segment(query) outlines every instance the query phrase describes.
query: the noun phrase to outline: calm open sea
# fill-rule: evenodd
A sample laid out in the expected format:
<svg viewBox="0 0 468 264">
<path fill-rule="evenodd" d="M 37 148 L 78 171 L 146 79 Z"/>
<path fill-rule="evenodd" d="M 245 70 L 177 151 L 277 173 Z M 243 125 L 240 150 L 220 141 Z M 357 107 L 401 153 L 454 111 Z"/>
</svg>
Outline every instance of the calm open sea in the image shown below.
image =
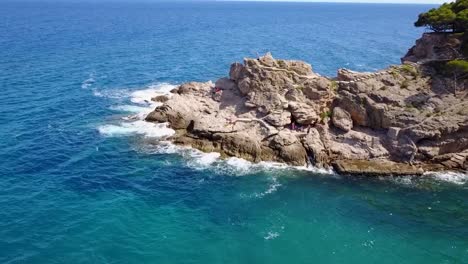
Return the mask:
<svg viewBox="0 0 468 264">
<path fill-rule="evenodd" d="M 192 150 L 152 144 L 155 137 L 171 132 L 163 128 L 138 121 L 123 121 L 127 115 L 142 116 L 154 106 L 143 102 L 157 91 L 167 91 L 177 84 L 190 80 L 209 81 L 227 75 L 230 63 L 270 50 L 275 57 L 308 61 L 320 75 L 333 75 L 340 66 L 356 70 L 375 70 L 397 62 L 423 31 L 412 26 L 418 14 L 432 6 L 408 5 L 207 2 L 113 3 L 8 2 L 0 1 L 0 263 L 322 263 L 468 263 L 468 179 L 466 175 L 445 173 L 416 178 L 347 178 L 314 169 L 295 169 L 267 163 L 255 165 L 237 159 L 219 160 L 215 154 L 202 154 Z"/>
</svg>

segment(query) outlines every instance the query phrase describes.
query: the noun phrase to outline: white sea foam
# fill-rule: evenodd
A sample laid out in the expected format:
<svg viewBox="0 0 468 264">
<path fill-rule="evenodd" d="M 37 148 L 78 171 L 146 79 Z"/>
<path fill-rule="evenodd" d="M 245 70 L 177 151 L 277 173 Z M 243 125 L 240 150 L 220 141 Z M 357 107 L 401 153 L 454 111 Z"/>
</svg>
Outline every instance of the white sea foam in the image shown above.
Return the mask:
<svg viewBox="0 0 468 264">
<path fill-rule="evenodd" d="M 427 172 L 423 174 L 425 175 L 419 176 L 400 176 L 396 177 L 388 176 L 383 176 L 379 178 L 384 181 L 388 180 L 398 184 L 407 186 L 412 187 L 425 186 L 429 182 L 449 183 L 452 184 L 461 185 L 468 184 L 468 173 L 456 172 L 444 171 L 446 172 Z"/>
<path fill-rule="evenodd" d="M 269 185 L 268 189 L 260 194 L 262 196 L 263 196 L 276 192 L 281 185 L 278 181 L 277 178 L 274 177 L 271 184 Z"/>
<path fill-rule="evenodd" d="M 439 181 L 449 182 L 454 184 L 461 185 L 468 183 L 468 175 L 467 173 L 453 172 L 430 172 L 425 174 L 425 176 L 427 176 Z"/>
<path fill-rule="evenodd" d="M 170 91 L 176 87 L 177 86 L 165 83 L 161 83 L 163 84 L 154 85 L 150 85 L 147 89 L 139 90 L 135 91 L 130 94 L 131 100 L 131 102 L 138 104 L 158 104 L 160 103 L 152 102 L 151 99 L 152 98 L 159 95 L 163 95 L 170 96 Z"/>
<path fill-rule="evenodd" d="M 176 153 L 184 157 L 187 161 L 188 166 L 198 170 L 203 170 L 210 169 L 217 173 L 219 173 L 236 176 L 242 176 L 248 174 L 260 172 L 297 171 L 309 171 L 320 174 L 324 174 L 335 175 L 332 170 L 322 169 L 311 167 L 302 167 L 290 166 L 285 164 L 273 162 L 266 162 L 254 163 L 237 157 L 233 157 L 226 159 L 222 159 L 220 154 L 215 152 L 209 153 L 205 153 L 199 150 L 189 147 L 175 145 L 168 141 L 160 141 L 159 144 L 150 146 L 147 145 L 141 150 L 147 153 L 160 154 L 172 154 Z M 265 192 L 267 194 L 273 192 L 280 186 L 278 182 L 273 182 Z"/>
<path fill-rule="evenodd" d="M 110 109 L 116 111 L 128 112 L 133 113 L 137 113 L 146 112 L 148 109 L 148 107 L 139 106 L 133 105 L 119 105 L 115 106 L 111 106 Z"/>
<path fill-rule="evenodd" d="M 190 153 L 191 157 L 188 163 L 191 167 L 198 169 L 204 169 L 209 167 L 215 163 L 216 162 L 220 160 L 220 154 L 215 152 L 209 153 L 205 153 L 197 151 L 193 151 Z"/>
<path fill-rule="evenodd" d="M 169 128 L 167 124 L 156 124 L 144 121 L 145 117 L 158 106 L 162 104 L 160 103 L 151 101 L 152 98 L 158 95 L 168 94 L 176 86 L 168 84 L 161 84 L 157 85 L 152 85 L 143 90 L 131 91 L 125 89 L 123 90 L 109 90 L 101 91 L 95 90 L 94 94 L 99 97 L 103 97 L 111 99 L 124 99 L 129 100 L 131 104 L 115 105 L 111 107 L 111 110 L 134 113 L 132 116 L 122 118 L 121 122 L 102 125 L 98 127 L 98 131 L 103 135 L 112 137 L 113 136 L 118 136 L 141 135 L 147 137 L 163 139 L 173 135 L 175 131 Z"/>
<path fill-rule="evenodd" d="M 281 185 L 278 181 L 276 177 L 271 177 L 271 182 L 268 186 L 268 188 L 264 191 L 259 193 L 257 192 L 252 195 L 249 195 L 249 197 L 262 198 L 268 195 L 276 192 Z"/>
<path fill-rule="evenodd" d="M 238 172 L 244 174 L 249 172 L 250 171 L 251 171 L 253 164 L 250 162 L 246 160 L 240 158 L 234 157 L 232 157 L 226 160 L 226 165 L 229 167 L 233 168 Z"/>
<path fill-rule="evenodd" d="M 88 79 L 84 80 L 81 85 L 82 90 L 83 89 L 87 89 L 91 87 L 95 82 L 94 73 L 93 73 L 91 74 L 90 74 Z"/>
<path fill-rule="evenodd" d="M 321 168 L 313 166 L 293 166 L 282 163 L 274 162 L 261 162 L 256 166 L 260 166 L 266 170 L 291 170 L 304 171 L 308 171 L 312 172 L 316 174 L 326 174 L 326 175 L 330 174 L 331 175 L 336 173 L 330 168 Z"/>
<path fill-rule="evenodd" d="M 330 169 L 325 169 L 319 168 L 312 166 L 293 166 L 282 163 L 274 162 L 269 162 L 263 161 L 258 163 L 254 163 L 240 158 L 233 157 L 222 161 L 220 160 L 216 165 L 216 170 L 222 172 L 229 174 L 233 174 L 237 176 L 241 176 L 247 174 L 264 171 L 288 171 L 286 170 L 295 171 L 308 171 L 313 172 L 319 174 L 333 174 L 334 172 Z"/>
<path fill-rule="evenodd" d="M 140 135 L 144 135 L 145 137 L 158 138 L 163 139 L 173 135 L 175 131 L 169 128 L 166 123 L 157 124 L 146 122 L 142 120 L 131 122 L 122 122 L 116 125 L 111 124 L 99 126 L 98 130 L 102 135 L 109 136 L 117 136 Z"/>
<path fill-rule="evenodd" d="M 285 170 L 308 171 L 313 172 L 317 174 L 334 174 L 333 170 L 331 169 L 318 168 L 313 166 L 293 166 L 282 163 L 274 162 L 270 162 L 264 161 L 257 163 L 253 163 L 249 161 L 239 158 L 228 158 L 223 165 L 224 168 L 228 170 L 232 170 L 236 172 L 236 174 L 241 174 L 250 173 L 254 171 L 272 171 Z"/>
<path fill-rule="evenodd" d="M 409 186 L 414 185 L 413 180 L 415 176 L 398 176 L 400 177 L 395 177 L 391 178 L 392 181 L 398 184 Z M 384 176 L 379 179 L 385 180 L 386 179 L 384 178 L 388 176 Z"/>
<path fill-rule="evenodd" d="M 277 232 L 269 231 L 264 238 L 266 240 L 272 240 L 280 236 L 281 235 Z"/>
</svg>

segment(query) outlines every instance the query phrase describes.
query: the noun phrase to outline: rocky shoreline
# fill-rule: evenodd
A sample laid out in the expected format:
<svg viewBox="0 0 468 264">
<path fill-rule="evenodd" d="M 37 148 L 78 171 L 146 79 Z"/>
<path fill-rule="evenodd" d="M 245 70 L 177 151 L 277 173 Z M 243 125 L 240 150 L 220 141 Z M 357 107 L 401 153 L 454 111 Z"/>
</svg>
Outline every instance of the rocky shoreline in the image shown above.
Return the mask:
<svg viewBox="0 0 468 264">
<path fill-rule="evenodd" d="M 424 35 L 402 60 L 402 64 L 372 73 L 360 73 L 340 68 L 336 78 L 325 77 L 313 72 L 311 65 L 301 61 L 273 59 L 271 53 L 259 58 L 246 58 L 243 63 L 232 63 L 228 77 L 219 79 L 215 84 L 190 82 L 182 85 L 172 91 L 170 96 L 159 96 L 152 99 L 164 103 L 146 117 L 147 122 L 166 123 L 177 132 L 171 139 L 174 143 L 193 147 L 206 152 L 220 152 L 222 157 L 239 157 L 253 162 L 268 161 L 280 162 L 297 166 L 311 165 L 319 167 L 332 167 L 340 174 L 395 175 L 419 175 L 427 171 L 448 170 L 465 171 L 468 167 L 468 109 L 466 80 L 454 86 L 451 78 L 440 74 L 438 68 L 445 60 L 457 58 L 458 54 L 454 50 L 460 49 L 461 42 L 456 35 L 434 33 Z"/>
</svg>

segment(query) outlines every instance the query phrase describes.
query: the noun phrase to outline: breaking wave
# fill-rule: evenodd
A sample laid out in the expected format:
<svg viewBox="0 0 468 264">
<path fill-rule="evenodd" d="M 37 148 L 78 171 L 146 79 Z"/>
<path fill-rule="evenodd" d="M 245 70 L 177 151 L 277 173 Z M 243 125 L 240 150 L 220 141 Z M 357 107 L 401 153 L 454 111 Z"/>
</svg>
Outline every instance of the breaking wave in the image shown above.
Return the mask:
<svg viewBox="0 0 468 264">
<path fill-rule="evenodd" d="M 428 172 L 420 176 L 383 176 L 379 177 L 380 180 L 385 181 L 390 181 L 397 184 L 406 186 L 411 187 L 425 187 L 429 182 L 430 184 L 437 183 L 443 183 L 448 184 L 463 185 L 468 184 L 468 173 L 449 171 L 444 171 L 442 172 Z"/>
<path fill-rule="evenodd" d="M 105 136 L 123 136 L 140 135 L 151 138 L 164 139 L 172 135 L 176 132 L 169 128 L 167 124 L 157 124 L 144 121 L 144 118 L 157 107 L 162 104 L 151 100 L 154 96 L 163 95 L 170 96 L 169 91 L 175 88 L 177 86 L 163 83 L 165 84 L 152 85 L 143 90 L 131 91 L 125 89 L 123 90 L 112 90 L 104 91 L 94 90 L 94 96 L 103 97 L 111 99 L 119 99 L 125 101 L 125 104 L 121 105 L 115 105 L 110 107 L 110 110 L 132 114 L 128 116 L 124 116 L 117 121 L 110 124 L 100 125 L 98 128 L 99 133 Z"/>
<path fill-rule="evenodd" d="M 429 172 L 424 175 L 427 177 L 429 177 L 437 181 L 447 182 L 459 185 L 463 185 L 468 183 L 468 175 L 467 173 L 455 172 Z"/>
<path fill-rule="evenodd" d="M 108 136 L 116 136 L 139 135 L 143 135 L 147 137 L 158 138 L 166 138 L 174 134 L 174 130 L 170 129 L 165 123 L 161 124 L 155 124 L 139 120 L 132 122 L 123 122 L 119 124 L 115 125 L 103 125 L 98 127 L 98 131 L 103 135 Z"/>
<path fill-rule="evenodd" d="M 215 173 L 236 176 L 241 176 L 261 172 L 295 171 L 309 171 L 318 174 L 335 174 L 332 170 L 314 167 L 312 166 L 292 166 L 275 162 L 264 162 L 254 163 L 241 158 L 233 157 L 225 159 L 221 158 L 221 154 L 216 152 L 206 153 L 190 147 L 175 145 L 168 141 L 160 141 L 159 144 L 154 145 L 146 144 L 137 150 L 150 154 L 177 154 L 182 156 L 186 160 L 186 164 L 193 169 L 198 170 L 211 170 Z M 271 190 L 272 193 L 275 190 Z"/>
</svg>

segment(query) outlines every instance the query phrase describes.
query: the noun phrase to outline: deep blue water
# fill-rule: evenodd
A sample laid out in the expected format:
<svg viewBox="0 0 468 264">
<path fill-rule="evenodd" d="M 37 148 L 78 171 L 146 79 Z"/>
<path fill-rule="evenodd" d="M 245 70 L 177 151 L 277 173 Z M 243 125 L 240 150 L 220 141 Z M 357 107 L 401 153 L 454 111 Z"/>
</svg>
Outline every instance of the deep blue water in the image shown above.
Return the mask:
<svg viewBox="0 0 468 264">
<path fill-rule="evenodd" d="M 206 81 L 226 76 L 231 62 L 271 50 L 275 57 L 306 60 L 321 74 L 333 75 L 340 66 L 358 70 L 375 70 L 397 62 L 423 31 L 412 26 L 417 14 L 431 7 L 422 5 L 314 4 L 296 3 L 112 3 L 2 2 L 0 9 L 0 263 L 468 263 L 468 176 L 452 174 L 431 175 L 420 178 L 412 177 L 376 179 L 339 177 L 335 175 L 268 165 L 250 165 L 238 160 L 221 161 L 192 151 L 156 146 L 148 135 L 154 128 L 123 122 L 121 118 L 133 113 L 141 113 L 147 106 L 138 104 L 136 91 L 144 90 L 143 94 L 191 80 Z"/>
</svg>

